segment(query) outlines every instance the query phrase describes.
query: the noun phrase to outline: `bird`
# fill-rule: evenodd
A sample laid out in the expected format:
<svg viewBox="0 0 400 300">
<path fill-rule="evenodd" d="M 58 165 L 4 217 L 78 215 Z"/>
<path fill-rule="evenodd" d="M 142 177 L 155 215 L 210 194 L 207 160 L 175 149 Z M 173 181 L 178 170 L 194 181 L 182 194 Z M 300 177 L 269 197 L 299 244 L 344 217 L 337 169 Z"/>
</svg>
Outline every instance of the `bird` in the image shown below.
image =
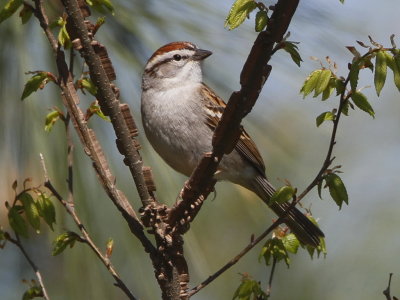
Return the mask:
<svg viewBox="0 0 400 300">
<path fill-rule="evenodd" d="M 225 102 L 208 86 L 203 81 L 202 62 L 213 53 L 208 50 L 201 49 L 191 42 L 179 41 L 167 44 L 159 48 L 148 60 L 142 77 L 141 113 L 144 130 L 147 138 L 154 149 L 168 165 L 178 172 L 189 177 L 205 153 L 212 150 L 212 139 L 213 133 L 220 120 L 226 106 Z M 325 234 L 311 220 L 294 206 L 288 211 L 290 203 L 270 203 L 270 199 L 276 190 L 267 179 L 264 162 L 256 145 L 246 131 L 242 127 L 238 141 L 232 152 L 223 156 L 214 177 L 218 181 L 228 181 L 241 186 L 255 193 L 279 216 L 285 215 L 284 221 L 302 244 L 318 247 Z"/>
</svg>

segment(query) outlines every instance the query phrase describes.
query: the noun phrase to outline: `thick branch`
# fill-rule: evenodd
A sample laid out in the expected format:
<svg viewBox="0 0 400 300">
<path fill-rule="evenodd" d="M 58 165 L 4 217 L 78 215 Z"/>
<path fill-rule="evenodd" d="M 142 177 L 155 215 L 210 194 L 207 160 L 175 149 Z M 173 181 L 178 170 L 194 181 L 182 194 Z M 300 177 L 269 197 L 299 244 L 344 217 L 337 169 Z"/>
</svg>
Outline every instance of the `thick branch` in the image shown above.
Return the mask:
<svg viewBox="0 0 400 300">
<path fill-rule="evenodd" d="M 129 129 L 123 118 L 118 100 L 111 87 L 105 71 L 98 56 L 93 49 L 87 28 L 85 25 L 83 16 L 76 0 L 62 0 L 68 14 L 71 25 L 74 32 L 80 40 L 82 47 L 81 53 L 89 69 L 91 79 L 98 89 L 97 98 L 104 114 L 109 115 L 116 134 L 118 147 L 122 155 L 125 156 L 124 162 L 126 163 L 130 170 L 136 185 L 143 207 L 151 204 L 154 200 L 148 192 L 142 170 L 143 165 L 139 154 L 136 149 L 130 134 Z"/>
<path fill-rule="evenodd" d="M 91 159 L 94 167 L 105 190 L 124 218 L 127 222 L 132 232 L 141 242 L 147 252 L 155 256 L 155 248 L 145 235 L 143 229 L 142 225 L 124 194 L 115 187 L 113 179 L 109 171 L 104 164 L 107 163 L 99 157 L 101 149 L 99 151 L 97 140 L 93 133 L 88 127 L 83 114 L 77 105 L 79 98 L 75 89 L 72 78 L 65 60 L 65 55 L 58 45 L 53 42 L 56 40 L 49 28 L 47 17 L 44 11 L 42 0 L 35 0 L 36 7 L 35 10 L 35 15 L 39 20 L 41 26 L 45 32 L 48 39 L 56 56 L 56 62 L 59 74 L 61 78 L 59 84 L 62 91 L 62 99 L 68 111 L 75 128 L 81 140 L 86 152 Z"/>
<path fill-rule="evenodd" d="M 171 211 L 168 222 L 172 225 L 176 225 L 185 212 L 203 195 L 205 199 L 213 188 L 215 183 L 213 176 L 223 155 L 231 152 L 236 144 L 239 134 L 241 120 L 250 112 L 256 101 L 263 86 L 271 71 L 271 67 L 268 63 L 273 53 L 273 48 L 275 43 L 281 41 L 290 23 L 292 17 L 297 7 L 299 0 L 281 0 L 276 4 L 274 12 L 271 17 L 267 30 L 259 34 L 253 46 L 241 73 L 240 81 L 241 85 L 240 91 L 234 92 L 231 96 L 225 110 L 213 136 L 213 148 L 212 152 L 205 155 L 185 185 L 181 194 L 183 201 L 178 201 Z"/>
</svg>

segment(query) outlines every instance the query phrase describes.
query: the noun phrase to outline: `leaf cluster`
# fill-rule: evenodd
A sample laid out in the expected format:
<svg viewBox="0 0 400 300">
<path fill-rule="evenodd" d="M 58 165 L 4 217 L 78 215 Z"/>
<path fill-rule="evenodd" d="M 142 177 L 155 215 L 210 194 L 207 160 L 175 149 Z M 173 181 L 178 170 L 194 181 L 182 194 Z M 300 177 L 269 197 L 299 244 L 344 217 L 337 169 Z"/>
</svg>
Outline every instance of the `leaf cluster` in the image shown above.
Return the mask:
<svg viewBox="0 0 400 300">
<path fill-rule="evenodd" d="M 237 289 L 236 290 L 233 296 L 233 300 L 237 299 L 240 300 L 252 300 L 250 299 L 264 300 L 268 298 L 267 294 L 263 291 L 261 287 L 260 282 L 254 280 L 247 274 L 242 274 L 242 278 L 241 283 Z"/>
<path fill-rule="evenodd" d="M 38 188 L 31 188 L 25 189 L 22 192 L 16 195 L 15 199 L 11 205 L 6 201 L 6 207 L 8 210 L 8 222 L 16 234 L 27 238 L 29 235 L 29 226 L 33 228 L 38 234 L 40 230 L 41 219 L 53 230 L 53 225 L 56 220 L 55 208 L 52 201 L 46 194 Z M 13 186 L 15 191 L 17 187 L 16 181 Z"/>
</svg>

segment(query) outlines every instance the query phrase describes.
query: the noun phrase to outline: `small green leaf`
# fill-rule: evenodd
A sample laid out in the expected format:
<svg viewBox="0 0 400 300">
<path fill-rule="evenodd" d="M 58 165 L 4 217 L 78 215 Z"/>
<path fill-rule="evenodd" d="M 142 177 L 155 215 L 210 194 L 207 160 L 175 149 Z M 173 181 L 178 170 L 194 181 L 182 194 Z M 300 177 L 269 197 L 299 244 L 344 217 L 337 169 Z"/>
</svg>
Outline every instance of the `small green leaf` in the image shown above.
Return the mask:
<svg viewBox="0 0 400 300">
<path fill-rule="evenodd" d="M 14 206 L 9 209 L 8 216 L 9 223 L 12 229 L 18 234 L 24 237 L 28 237 L 28 228 L 26 222 L 23 217 L 19 214 L 19 208 L 16 206 Z"/>
<path fill-rule="evenodd" d="M 79 236 L 75 233 L 70 231 L 62 234 L 57 237 L 53 243 L 54 247 L 52 251 L 52 255 L 55 256 L 61 253 L 65 250 L 67 246 L 71 246 L 69 247 L 72 248 L 77 240 L 80 240 Z"/>
<path fill-rule="evenodd" d="M 400 91 L 400 54 L 398 53 L 392 57 L 392 61 L 393 69 L 392 68 L 394 78 L 394 82 L 399 91 Z"/>
<path fill-rule="evenodd" d="M 314 71 L 307 77 L 300 91 L 300 93 L 303 93 L 303 98 L 304 98 L 314 90 L 321 74 L 323 70 L 319 69 Z"/>
<path fill-rule="evenodd" d="M 50 132 L 57 120 L 59 120 L 62 114 L 61 112 L 57 110 L 54 110 L 47 114 L 45 121 L 45 126 L 44 128 L 46 132 Z"/>
<path fill-rule="evenodd" d="M 312 97 L 316 97 L 324 91 L 328 86 L 332 73 L 329 69 L 323 69 L 321 73 L 315 86 L 315 89 L 314 96 Z"/>
<path fill-rule="evenodd" d="M 23 100 L 28 97 L 28 96 L 34 92 L 36 92 L 39 88 L 43 89 L 43 88 L 50 78 L 47 72 L 39 72 L 30 78 L 25 85 L 21 98 L 21 100 Z"/>
<path fill-rule="evenodd" d="M 13 15 L 23 3 L 23 0 L 9 0 L 1 10 L 0 13 L 0 23 L 1 23 L 5 20 Z"/>
<path fill-rule="evenodd" d="M 387 74 L 387 62 L 386 58 L 385 51 L 382 50 L 377 52 L 376 57 L 375 64 L 374 83 L 377 94 L 379 96 L 382 89 L 385 83 L 386 78 Z"/>
<path fill-rule="evenodd" d="M 369 103 L 366 96 L 360 92 L 356 92 L 351 94 L 351 98 L 356 106 L 369 114 L 373 117 L 376 116 L 372 107 Z"/>
<path fill-rule="evenodd" d="M 251 300 L 249 299 L 265 300 L 268 298 L 267 296 L 260 286 L 260 283 L 252 279 L 251 278 L 250 276 L 246 274 L 247 275 L 242 275 L 242 279 L 241 283 L 237 289 L 236 290 L 233 296 L 233 300 L 237 299 L 240 300 Z"/>
<path fill-rule="evenodd" d="M 316 126 L 319 127 L 323 122 L 327 120 L 332 120 L 332 122 L 335 118 L 335 115 L 331 112 L 327 111 L 319 115 L 316 119 Z"/>
<path fill-rule="evenodd" d="M 29 5 L 24 5 L 22 10 L 20 11 L 19 16 L 21 18 L 22 24 L 26 24 L 29 20 L 31 17 L 33 13 L 32 7 L 28 6 Z"/>
<path fill-rule="evenodd" d="M 335 82 L 336 94 L 337 96 L 341 95 L 345 90 L 345 83 L 343 79 L 337 78 L 336 80 L 335 78 Z"/>
<path fill-rule="evenodd" d="M 325 89 L 322 94 L 322 101 L 324 101 L 328 99 L 332 94 L 336 87 L 336 78 L 332 77 L 331 77 L 329 81 L 328 85 Z"/>
<path fill-rule="evenodd" d="M 349 110 L 350 104 L 349 100 L 346 100 L 344 104 L 343 105 L 341 110 L 344 115 L 348 116 L 349 114 Z"/>
<path fill-rule="evenodd" d="M 256 2 L 252 0 L 236 0 L 232 6 L 228 15 L 225 22 L 225 27 L 228 27 L 230 31 L 240 26 L 249 15 L 257 6 Z"/>
<path fill-rule="evenodd" d="M 110 119 L 106 116 L 104 114 L 101 110 L 100 106 L 96 103 L 98 102 L 96 101 L 91 104 L 91 105 L 87 110 L 86 117 L 84 118 L 88 119 L 94 114 L 95 114 L 104 120 L 110 122 Z"/>
<path fill-rule="evenodd" d="M 290 201 L 293 197 L 295 195 L 296 189 L 290 186 L 284 186 L 280 188 L 270 197 L 269 204 L 277 203 L 281 204 Z"/>
<path fill-rule="evenodd" d="M 330 194 L 333 199 L 339 207 L 340 210 L 344 201 L 347 205 L 348 203 L 348 196 L 347 191 L 344 184 L 341 179 L 337 174 L 331 173 L 327 174 L 324 178 L 327 185 L 329 189 Z"/>
<path fill-rule="evenodd" d="M 275 258 L 277 262 L 284 260 L 287 266 L 289 267 L 290 263 L 290 259 L 287 251 L 282 240 L 282 239 L 275 237 L 268 239 L 261 250 L 260 257 L 264 257 L 266 265 L 270 265 L 271 263 L 271 258 Z"/>
<path fill-rule="evenodd" d="M 55 208 L 52 202 L 48 196 L 44 193 L 41 193 L 37 199 L 36 204 L 38 208 L 39 215 L 41 216 L 51 229 L 52 230 L 54 230 L 53 225 L 56 221 L 56 215 Z"/>
<path fill-rule="evenodd" d="M 72 45 L 72 43 L 68 32 L 66 28 L 66 22 L 65 20 L 59 31 L 58 36 L 58 41 L 64 48 L 65 49 L 70 49 Z"/>
<path fill-rule="evenodd" d="M 344 4 L 344 0 L 339 0 L 340 2 L 340 3 Z"/>
<path fill-rule="evenodd" d="M 317 187 L 318 191 L 318 195 L 321 200 L 322 200 L 322 185 L 323 181 L 322 180 L 320 181 L 319 182 Z"/>
<path fill-rule="evenodd" d="M 41 287 L 37 285 L 30 287 L 23 295 L 23 296 L 22 300 L 28 300 L 33 299 L 37 297 L 44 297 L 43 292 Z"/>
<path fill-rule="evenodd" d="M 20 194 L 18 198 L 22 203 L 24 207 L 24 211 L 27 218 L 32 227 L 37 231 L 39 231 L 40 227 L 40 218 L 39 214 L 38 209 L 34 201 L 34 200 L 30 194 L 25 192 L 25 193 Z"/>
<path fill-rule="evenodd" d="M 300 243 L 295 234 L 291 233 L 286 235 L 282 238 L 282 242 L 286 250 L 289 252 L 296 254 L 300 245 Z"/>
<path fill-rule="evenodd" d="M 86 77 L 80 80 L 80 82 L 81 86 L 91 94 L 94 96 L 98 95 L 97 94 L 97 88 L 93 83 L 90 78 L 86 78 Z"/>
<path fill-rule="evenodd" d="M 114 15 L 114 8 L 110 0 L 86 0 L 86 3 L 93 8 L 101 13 L 105 14 L 109 12 L 113 15 Z"/>
<path fill-rule="evenodd" d="M 295 42 L 292 42 L 286 41 L 283 49 L 290 54 L 291 57 L 294 62 L 300 67 L 301 62 L 303 61 L 298 51 L 298 47 Z"/>
<path fill-rule="evenodd" d="M 350 84 L 352 91 L 356 91 L 358 83 L 359 72 L 360 70 L 359 61 L 354 61 L 351 65 L 349 75 L 350 80 Z"/>
<path fill-rule="evenodd" d="M 257 12 L 255 22 L 255 31 L 257 32 L 261 32 L 266 26 L 268 22 L 268 15 L 266 11 L 262 10 L 261 10 Z"/>
</svg>

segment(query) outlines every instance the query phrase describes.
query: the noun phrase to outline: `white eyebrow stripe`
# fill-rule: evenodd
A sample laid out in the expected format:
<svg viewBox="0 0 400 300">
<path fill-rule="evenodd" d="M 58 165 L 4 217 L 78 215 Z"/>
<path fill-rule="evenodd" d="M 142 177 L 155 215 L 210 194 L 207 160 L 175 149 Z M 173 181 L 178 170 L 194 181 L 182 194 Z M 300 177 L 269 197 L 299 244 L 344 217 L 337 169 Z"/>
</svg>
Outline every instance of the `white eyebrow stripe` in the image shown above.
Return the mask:
<svg viewBox="0 0 400 300">
<path fill-rule="evenodd" d="M 175 50 L 167 52 L 161 55 L 158 55 L 149 60 L 147 64 L 145 69 L 147 70 L 151 70 L 155 65 L 159 64 L 164 61 L 172 59 L 174 55 L 178 54 L 182 56 L 188 56 L 188 57 L 192 56 L 195 52 L 194 50 L 184 49 L 178 49 L 180 50 Z"/>
</svg>

